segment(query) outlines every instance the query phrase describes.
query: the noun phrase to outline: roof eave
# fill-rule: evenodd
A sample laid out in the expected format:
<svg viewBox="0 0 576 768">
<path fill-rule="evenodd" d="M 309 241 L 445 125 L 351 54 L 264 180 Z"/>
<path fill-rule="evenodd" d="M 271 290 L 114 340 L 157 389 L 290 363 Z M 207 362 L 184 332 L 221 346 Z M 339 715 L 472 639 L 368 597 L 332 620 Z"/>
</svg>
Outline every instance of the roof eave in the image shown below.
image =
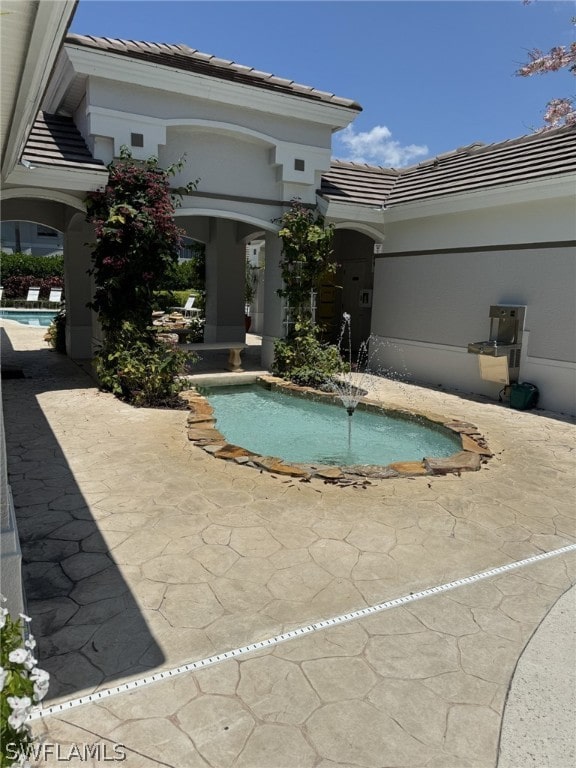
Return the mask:
<svg viewBox="0 0 576 768">
<path fill-rule="evenodd" d="M 576 171 L 558 176 L 552 176 L 541 179 L 530 180 L 452 194 L 444 195 L 424 200 L 419 200 L 391 205 L 386 210 L 385 219 L 387 223 L 427 217 L 436 215 L 461 212 L 467 210 L 509 205 L 540 200 L 544 197 L 549 198 L 573 197 L 576 202 Z"/>
<path fill-rule="evenodd" d="M 59 167 L 36 166 L 30 167 L 20 164 L 12 170 L 7 179 L 7 183 L 23 187 L 51 187 L 62 190 L 86 192 L 95 191 L 107 182 L 108 176 L 108 171 L 103 165 L 102 170 L 76 168 L 63 166 Z"/>
<path fill-rule="evenodd" d="M 129 84 L 166 91 L 240 107 L 246 107 L 282 116 L 303 119 L 328 125 L 333 129 L 345 128 L 362 109 L 358 106 L 353 107 L 296 94 L 280 93 L 270 89 L 221 79 L 216 77 L 131 58 L 125 55 L 119 56 L 110 51 L 103 51 L 67 42 L 64 49 L 77 74 L 100 77 Z M 47 109 L 55 111 L 59 104 L 46 104 Z M 121 57 L 122 67 L 117 65 Z"/>
<path fill-rule="evenodd" d="M 327 220 L 340 220 L 347 221 L 352 220 L 376 225 L 384 223 L 384 208 L 371 205 L 366 205 L 354 202 L 346 202 L 323 197 L 317 193 L 317 199 L 320 209 Z"/>
<path fill-rule="evenodd" d="M 2 159 L 2 180 L 6 180 L 16 166 L 35 119 L 65 35 L 74 13 L 78 0 L 62 0 L 57 3 L 38 3 L 29 43 L 27 57 L 17 86 L 18 92 L 7 135 L 4 139 L 4 151 Z"/>
</svg>

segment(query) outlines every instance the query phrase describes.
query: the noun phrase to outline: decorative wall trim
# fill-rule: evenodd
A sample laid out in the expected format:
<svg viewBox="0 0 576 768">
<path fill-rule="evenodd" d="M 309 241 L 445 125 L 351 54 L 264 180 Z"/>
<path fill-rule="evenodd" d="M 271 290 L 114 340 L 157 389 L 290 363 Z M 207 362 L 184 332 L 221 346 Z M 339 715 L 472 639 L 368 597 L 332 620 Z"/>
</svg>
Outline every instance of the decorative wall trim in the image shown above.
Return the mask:
<svg viewBox="0 0 576 768">
<path fill-rule="evenodd" d="M 553 241 L 533 243 L 520 243 L 474 246 L 466 246 L 436 249 L 401 251 L 381 254 L 377 254 L 374 258 L 379 259 L 394 257 L 413 256 L 434 256 L 432 255 L 475 253 L 505 251 L 514 251 L 546 249 L 576 247 L 576 240 L 569 240 L 565 241 Z"/>
</svg>

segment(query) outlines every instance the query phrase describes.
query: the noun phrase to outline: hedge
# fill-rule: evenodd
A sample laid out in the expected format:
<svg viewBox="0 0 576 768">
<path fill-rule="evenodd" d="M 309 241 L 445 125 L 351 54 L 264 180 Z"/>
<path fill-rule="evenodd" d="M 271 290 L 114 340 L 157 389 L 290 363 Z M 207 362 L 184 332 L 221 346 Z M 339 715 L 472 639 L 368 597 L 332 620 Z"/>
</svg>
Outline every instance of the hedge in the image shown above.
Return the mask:
<svg viewBox="0 0 576 768">
<path fill-rule="evenodd" d="M 48 299 L 51 288 L 64 288 L 64 279 L 57 276 L 39 278 L 35 276 L 25 275 L 22 276 L 13 276 L 3 281 L 2 285 L 4 289 L 3 298 L 8 299 L 26 299 L 29 288 L 34 287 L 40 288 L 39 299 Z"/>
<path fill-rule="evenodd" d="M 45 257 L 19 253 L 11 254 L 0 252 L 0 272 L 2 283 L 6 288 L 6 282 L 9 278 L 19 276 L 33 276 L 39 278 L 64 277 L 64 261 L 62 255 L 49 256 Z"/>
<path fill-rule="evenodd" d="M 0 283 L 4 288 L 4 299 L 25 299 L 30 287 L 41 287 L 40 299 L 48 298 L 50 288 L 64 286 L 64 257 L 60 255 L 45 257 L 19 253 L 11 254 L 0 252 Z M 204 283 L 204 254 L 200 249 L 196 257 L 174 265 L 163 286 L 164 290 L 159 298 L 160 307 L 183 304 L 190 293 L 197 293 L 197 305 L 201 308 Z"/>
</svg>

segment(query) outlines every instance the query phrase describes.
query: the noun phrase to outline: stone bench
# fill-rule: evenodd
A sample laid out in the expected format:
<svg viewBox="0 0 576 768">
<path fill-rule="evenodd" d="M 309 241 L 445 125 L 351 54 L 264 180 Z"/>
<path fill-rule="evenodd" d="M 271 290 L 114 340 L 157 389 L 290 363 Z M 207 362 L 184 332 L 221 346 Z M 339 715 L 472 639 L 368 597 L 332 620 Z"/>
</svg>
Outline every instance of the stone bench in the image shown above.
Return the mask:
<svg viewBox="0 0 576 768">
<path fill-rule="evenodd" d="M 234 372 L 241 371 L 241 353 L 247 345 L 243 342 L 201 342 L 199 343 L 182 343 L 178 345 L 178 349 L 201 352 L 203 350 L 229 350 L 228 363 L 228 369 Z"/>
</svg>

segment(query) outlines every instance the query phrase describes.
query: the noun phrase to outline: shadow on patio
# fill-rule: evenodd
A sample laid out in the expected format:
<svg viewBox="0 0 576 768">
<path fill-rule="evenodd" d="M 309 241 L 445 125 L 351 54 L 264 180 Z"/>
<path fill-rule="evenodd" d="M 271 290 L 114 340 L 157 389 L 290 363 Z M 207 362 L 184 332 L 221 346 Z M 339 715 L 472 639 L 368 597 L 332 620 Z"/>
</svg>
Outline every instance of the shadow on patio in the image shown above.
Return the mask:
<svg viewBox="0 0 576 768">
<path fill-rule="evenodd" d="M 48 349 L 30 351 L 14 349 L 5 331 L 1 328 L 3 369 L 10 372 L 2 386 L 9 475 L 22 549 L 24 587 L 40 666 L 50 672 L 51 682 L 48 700 L 91 691 L 103 683 L 150 669 L 163 662 L 164 656 L 113 557 L 64 453 L 44 415 L 40 400 L 64 389 L 70 396 L 70 408 L 77 394 L 93 384 L 72 361 Z M 105 477 L 102 484 L 102 498 L 106 497 Z M 98 479 L 98 467 L 94 465 L 94 479 Z"/>
</svg>

